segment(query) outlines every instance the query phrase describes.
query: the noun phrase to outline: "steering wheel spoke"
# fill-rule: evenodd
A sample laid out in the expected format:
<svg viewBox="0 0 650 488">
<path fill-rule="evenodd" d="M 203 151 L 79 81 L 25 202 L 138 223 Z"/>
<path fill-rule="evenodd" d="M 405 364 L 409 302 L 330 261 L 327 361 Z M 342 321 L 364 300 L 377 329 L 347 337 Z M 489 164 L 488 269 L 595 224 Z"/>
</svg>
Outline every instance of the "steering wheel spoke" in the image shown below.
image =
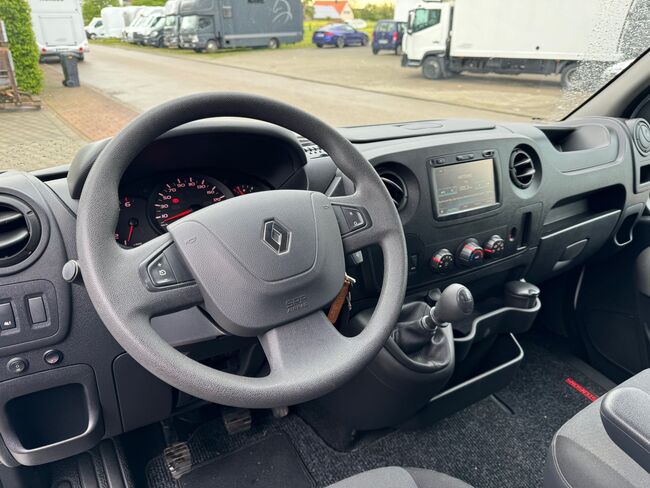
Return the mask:
<svg viewBox="0 0 650 488">
<path fill-rule="evenodd" d="M 180 260 L 180 256 L 175 251 L 173 240 L 169 234 L 164 234 L 137 247 L 127 249 L 119 248 L 114 259 L 115 265 L 122 268 L 122 288 L 132 296 L 131 304 L 133 311 L 148 318 L 163 315 L 196 305 L 202 302 L 202 297 L 199 290 L 190 273 Z"/>
<path fill-rule="evenodd" d="M 371 203 L 358 192 L 354 194 L 346 196 L 330 197 L 330 201 L 334 209 L 339 225 L 345 253 L 349 254 L 364 248 L 381 242 L 382 233 L 381 226 L 372 220 L 368 208 Z"/>
<path fill-rule="evenodd" d="M 264 350 L 270 365 L 270 380 L 282 382 L 291 379 L 295 381 L 311 377 L 316 370 L 321 374 L 327 370 L 334 380 L 337 375 L 343 374 L 340 367 L 346 360 L 343 359 L 354 353 L 359 344 L 352 338 L 348 338 L 340 334 L 330 322 L 322 311 L 318 311 L 282 326 L 272 329 L 258 338 Z"/>
</svg>

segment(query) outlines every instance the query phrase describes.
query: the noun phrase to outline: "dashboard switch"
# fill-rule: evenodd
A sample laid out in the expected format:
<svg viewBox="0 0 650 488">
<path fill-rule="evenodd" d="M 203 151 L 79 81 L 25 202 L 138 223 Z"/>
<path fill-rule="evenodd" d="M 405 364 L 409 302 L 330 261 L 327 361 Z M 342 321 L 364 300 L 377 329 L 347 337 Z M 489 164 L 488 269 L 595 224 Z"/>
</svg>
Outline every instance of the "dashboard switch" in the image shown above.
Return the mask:
<svg viewBox="0 0 650 488">
<path fill-rule="evenodd" d="M 5 330 L 14 329 L 16 326 L 15 319 L 12 308 L 10 303 L 0 303 L 0 330 Z"/>
<path fill-rule="evenodd" d="M 436 273 L 442 273 L 448 271 L 453 265 L 455 260 L 453 254 L 447 249 L 438 250 L 432 257 L 430 263 L 432 270 Z"/>
<path fill-rule="evenodd" d="M 7 365 L 7 368 L 10 373 L 20 374 L 26 371 L 28 367 L 28 363 L 27 360 L 20 357 L 15 357 L 10 360 Z"/>
<path fill-rule="evenodd" d="M 177 281 L 173 271 L 165 255 L 163 253 L 147 266 L 147 271 L 151 280 L 156 287 L 169 286 L 177 283 Z"/>
<path fill-rule="evenodd" d="M 31 297 L 27 299 L 27 303 L 31 319 L 32 324 L 39 324 L 43 323 L 47 321 L 47 315 L 43 299 L 40 295 L 36 297 Z"/>
<path fill-rule="evenodd" d="M 485 257 L 493 259 L 500 257 L 504 253 L 505 249 L 505 241 L 498 235 L 493 235 L 486 241 L 483 247 L 484 249 Z"/>
<path fill-rule="evenodd" d="M 484 258 L 484 251 L 476 239 L 471 238 L 466 240 L 459 249 L 457 256 L 457 260 L 459 264 L 468 267 L 474 267 L 482 263 Z"/>
</svg>

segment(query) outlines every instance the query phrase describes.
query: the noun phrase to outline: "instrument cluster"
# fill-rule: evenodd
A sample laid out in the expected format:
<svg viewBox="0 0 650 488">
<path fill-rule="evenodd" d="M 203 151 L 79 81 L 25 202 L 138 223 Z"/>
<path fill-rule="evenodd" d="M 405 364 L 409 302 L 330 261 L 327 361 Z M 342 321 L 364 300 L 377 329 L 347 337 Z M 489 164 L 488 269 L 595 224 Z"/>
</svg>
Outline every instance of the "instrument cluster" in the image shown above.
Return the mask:
<svg viewBox="0 0 650 488">
<path fill-rule="evenodd" d="M 181 174 L 167 174 L 153 181 L 149 178 L 125 185 L 120 194 L 120 213 L 115 233 L 116 242 L 125 247 L 136 247 L 165 232 L 168 225 L 200 209 L 227 199 L 247 194 L 271 189 L 268 185 L 254 178 L 243 175 L 230 175 L 220 179 L 203 174 L 190 172 Z"/>
</svg>

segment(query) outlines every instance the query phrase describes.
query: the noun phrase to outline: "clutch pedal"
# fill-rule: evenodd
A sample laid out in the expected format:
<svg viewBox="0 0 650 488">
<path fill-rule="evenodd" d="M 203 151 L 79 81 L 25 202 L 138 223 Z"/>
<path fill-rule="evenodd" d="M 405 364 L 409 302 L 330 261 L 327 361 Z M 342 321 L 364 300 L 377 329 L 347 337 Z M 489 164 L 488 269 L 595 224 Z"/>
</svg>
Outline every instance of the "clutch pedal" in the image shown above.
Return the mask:
<svg viewBox="0 0 650 488">
<path fill-rule="evenodd" d="M 163 452 L 164 461 L 173 479 L 177 480 L 192 470 L 192 461 L 190 449 L 188 444 L 184 442 L 177 442 L 165 448 Z"/>
</svg>

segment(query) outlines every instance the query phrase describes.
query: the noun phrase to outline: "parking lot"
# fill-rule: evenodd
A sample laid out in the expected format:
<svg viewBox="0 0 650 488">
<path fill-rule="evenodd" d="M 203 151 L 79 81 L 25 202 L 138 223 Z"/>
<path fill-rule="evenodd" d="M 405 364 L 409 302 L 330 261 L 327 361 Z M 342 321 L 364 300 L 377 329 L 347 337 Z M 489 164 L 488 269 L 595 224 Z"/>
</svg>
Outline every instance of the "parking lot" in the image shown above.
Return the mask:
<svg viewBox="0 0 650 488">
<path fill-rule="evenodd" d="M 254 50 L 215 56 L 149 48 L 125 49 L 118 46 L 96 45 L 80 67 L 82 83 L 88 84 L 140 111 L 180 95 L 210 90 L 241 90 L 279 98 L 308 110 L 336 125 L 347 125 L 446 117 L 463 117 L 504 120 L 556 119 L 561 92 L 557 77 L 481 75 L 468 75 L 435 81 L 423 79 L 419 69 L 401 68 L 399 57 L 387 52 L 373 57 L 369 48 L 353 47 L 346 48 Z"/>
</svg>

